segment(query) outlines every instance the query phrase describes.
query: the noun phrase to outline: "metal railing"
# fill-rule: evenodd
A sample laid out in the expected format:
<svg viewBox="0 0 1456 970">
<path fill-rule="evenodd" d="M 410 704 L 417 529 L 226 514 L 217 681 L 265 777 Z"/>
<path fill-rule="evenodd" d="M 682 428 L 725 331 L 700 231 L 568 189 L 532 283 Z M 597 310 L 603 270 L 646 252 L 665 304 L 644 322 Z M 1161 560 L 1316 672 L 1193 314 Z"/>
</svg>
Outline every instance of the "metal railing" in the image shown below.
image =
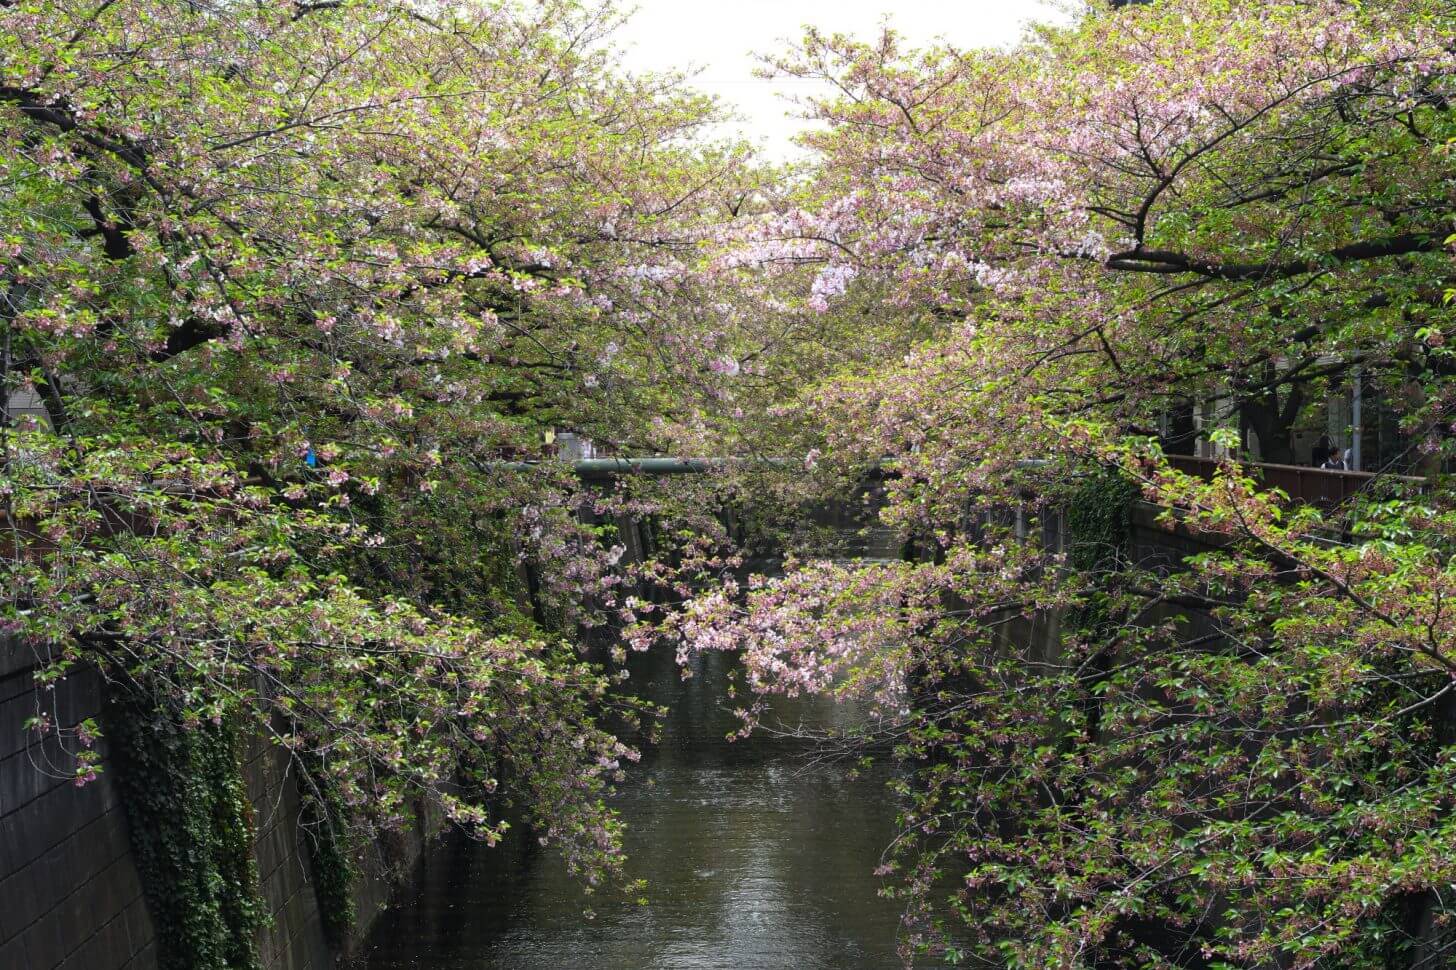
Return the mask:
<svg viewBox="0 0 1456 970">
<path fill-rule="evenodd" d="M 1369 489 L 1376 480 L 1402 482 L 1423 487 L 1425 479 L 1381 473 L 1336 470 L 1255 462 L 1242 462 L 1241 466 L 1250 471 L 1255 479 L 1268 489 L 1280 489 L 1294 501 L 1329 510 L 1343 504 L 1356 495 Z M 1170 455 L 1168 461 L 1176 469 L 1210 481 L 1221 462 L 1216 459 L 1189 456 Z"/>
</svg>

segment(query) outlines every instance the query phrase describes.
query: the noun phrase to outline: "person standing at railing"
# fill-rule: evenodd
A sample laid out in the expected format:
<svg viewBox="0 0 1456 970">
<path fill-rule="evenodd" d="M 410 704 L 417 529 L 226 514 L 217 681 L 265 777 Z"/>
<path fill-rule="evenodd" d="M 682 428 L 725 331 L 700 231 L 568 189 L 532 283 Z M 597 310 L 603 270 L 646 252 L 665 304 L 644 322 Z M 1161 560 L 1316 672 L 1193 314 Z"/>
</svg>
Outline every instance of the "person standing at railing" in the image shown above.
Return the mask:
<svg viewBox="0 0 1456 970">
<path fill-rule="evenodd" d="M 1324 433 L 1311 448 L 1311 464 L 1315 467 L 1325 468 L 1327 460 L 1338 457 L 1339 453 L 1329 435 Z"/>
<path fill-rule="evenodd" d="M 1326 459 L 1319 467 L 1324 470 L 1339 470 L 1343 471 L 1349 469 L 1348 452 L 1342 452 L 1338 450 L 1332 450 Z"/>
</svg>

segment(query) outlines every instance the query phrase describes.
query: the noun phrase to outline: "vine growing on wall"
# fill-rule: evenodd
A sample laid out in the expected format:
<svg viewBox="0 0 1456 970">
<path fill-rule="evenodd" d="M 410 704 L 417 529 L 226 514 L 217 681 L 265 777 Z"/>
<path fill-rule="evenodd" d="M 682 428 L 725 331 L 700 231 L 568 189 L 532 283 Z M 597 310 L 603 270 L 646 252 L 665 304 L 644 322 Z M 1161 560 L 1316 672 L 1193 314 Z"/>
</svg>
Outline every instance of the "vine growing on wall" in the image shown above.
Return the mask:
<svg viewBox="0 0 1456 970">
<path fill-rule="evenodd" d="M 359 874 L 355 857 L 356 841 L 353 836 L 352 821 L 343 799 L 317 759 L 309 758 L 304 763 L 306 775 L 300 787 L 302 802 L 300 825 L 309 858 L 315 893 L 325 934 L 332 946 L 338 951 L 346 948 L 357 916 L 351 889 Z"/>
<path fill-rule="evenodd" d="M 1125 555 L 1130 536 L 1132 503 L 1138 496 L 1138 486 L 1119 470 L 1105 469 L 1079 481 L 1069 500 L 1064 514 L 1070 540 L 1068 563 L 1075 570 L 1086 572 L 1111 569 Z"/>
<path fill-rule="evenodd" d="M 1071 627 L 1086 653 L 1084 659 L 1093 687 L 1082 704 L 1088 736 L 1095 740 L 1100 733 L 1105 711 L 1096 689 L 1110 673 L 1114 661 L 1118 625 L 1126 614 L 1118 609 L 1119 592 L 1118 575 L 1126 565 L 1131 535 L 1131 507 L 1139 492 L 1138 486 L 1118 468 L 1104 468 L 1078 481 L 1066 506 L 1065 521 L 1069 534 L 1068 564 L 1075 573 L 1080 575 L 1086 588 L 1080 605 L 1071 612 Z"/>
<path fill-rule="evenodd" d="M 237 730 L 226 720 L 187 723 L 157 692 L 144 686 L 114 691 L 106 706 L 106 722 L 114 756 L 118 789 L 129 823 L 131 843 L 157 934 L 160 970 L 261 970 L 256 933 L 267 922 L 254 855 L 251 811 L 240 771 Z"/>
</svg>

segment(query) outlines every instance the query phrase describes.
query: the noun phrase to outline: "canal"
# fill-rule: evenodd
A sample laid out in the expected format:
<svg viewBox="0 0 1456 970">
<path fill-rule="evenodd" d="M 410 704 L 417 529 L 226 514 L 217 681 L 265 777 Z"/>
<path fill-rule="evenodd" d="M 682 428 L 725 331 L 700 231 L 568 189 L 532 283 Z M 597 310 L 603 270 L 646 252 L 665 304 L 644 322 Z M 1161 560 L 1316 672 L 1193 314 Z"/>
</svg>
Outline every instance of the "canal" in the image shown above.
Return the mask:
<svg viewBox="0 0 1456 970">
<path fill-rule="evenodd" d="M 670 655 L 654 653 L 633 658 L 633 689 L 670 708 L 659 744 L 648 747 L 613 801 L 628 826 L 626 841 L 633 876 L 648 879 L 649 905 L 593 900 L 595 919 L 582 916 L 588 902 L 554 855 L 521 836 L 494 850 L 458 837 L 445 840 L 426 859 L 415 890 L 377 924 L 368 944 L 370 970 L 887 970 L 896 966 L 897 905 L 878 896 L 881 880 L 873 874 L 882 849 L 893 836 L 895 809 L 886 766 L 853 777 L 848 765 L 815 757 L 814 747 L 799 738 L 769 732 L 731 743 L 724 738 L 738 723 L 725 706 L 725 691 L 736 659 L 717 653 L 698 658 L 691 678 L 683 680 Z M 823 728 L 855 713 L 811 698 L 782 705 L 774 711 L 781 726 Z"/>
</svg>

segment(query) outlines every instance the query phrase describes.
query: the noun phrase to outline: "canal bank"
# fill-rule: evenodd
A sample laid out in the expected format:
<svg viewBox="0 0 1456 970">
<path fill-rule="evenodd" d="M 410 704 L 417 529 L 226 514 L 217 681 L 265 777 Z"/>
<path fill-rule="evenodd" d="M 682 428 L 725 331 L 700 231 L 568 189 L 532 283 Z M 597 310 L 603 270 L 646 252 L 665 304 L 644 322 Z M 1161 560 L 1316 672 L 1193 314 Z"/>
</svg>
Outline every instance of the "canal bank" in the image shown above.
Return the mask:
<svg viewBox="0 0 1456 970">
<path fill-rule="evenodd" d="M 157 919 L 147 897 L 169 889 L 148 884 L 122 794 L 121 773 L 105 736 L 97 742 L 102 771 L 86 786 L 75 785 L 73 759 L 59 735 L 91 719 L 103 719 L 108 692 L 115 690 L 95 669 L 79 668 L 49 688 L 36 685 L 41 658 L 26 644 L 0 639 L 0 968 L 22 970 L 152 970 L 162 964 Z M 348 954 L 389 902 L 397 873 L 411 870 L 440 824 L 431 810 L 422 804 L 412 825 L 361 851 L 350 893 L 356 920 L 353 938 L 340 947 L 328 935 L 300 815 L 303 809 L 297 773 L 286 754 L 260 735 L 244 739 L 238 754 L 263 920 L 257 939 L 258 958 L 264 970 L 329 970 Z M 22 726 L 39 713 L 49 713 L 61 730 L 39 736 Z"/>
</svg>

